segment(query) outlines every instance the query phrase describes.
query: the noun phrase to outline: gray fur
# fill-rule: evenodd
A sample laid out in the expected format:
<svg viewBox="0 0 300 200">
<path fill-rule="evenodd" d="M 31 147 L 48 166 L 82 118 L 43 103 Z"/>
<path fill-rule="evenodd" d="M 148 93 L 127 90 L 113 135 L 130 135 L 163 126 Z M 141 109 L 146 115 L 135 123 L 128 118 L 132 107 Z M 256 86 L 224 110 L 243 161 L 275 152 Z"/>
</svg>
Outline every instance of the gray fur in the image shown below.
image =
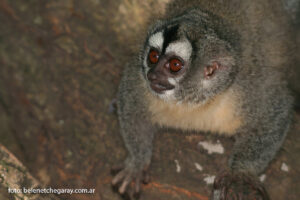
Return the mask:
<svg viewBox="0 0 300 200">
<path fill-rule="evenodd" d="M 229 160 L 229 168 L 235 171 L 245 172 L 257 175 L 263 171 L 274 157 L 282 144 L 291 123 L 293 100 L 287 88 L 287 84 L 281 69 L 292 64 L 295 57 L 292 51 L 294 49 L 289 18 L 284 9 L 280 0 L 273 1 L 269 0 L 250 0 L 244 1 L 234 0 L 230 1 L 224 0 L 200 0 L 196 1 L 180 0 L 175 0 L 166 8 L 166 17 L 152 25 L 149 31 L 140 55 L 127 65 L 119 88 L 118 111 L 121 128 L 121 134 L 129 153 L 126 163 L 126 169 L 136 173 L 151 163 L 152 141 L 157 127 L 151 123 L 147 102 L 144 98 L 144 92 L 148 90 L 146 74 L 142 66 L 147 47 L 147 39 L 154 33 L 172 24 L 180 24 L 179 33 L 181 37 L 188 37 L 193 43 L 193 53 L 189 69 L 181 80 L 174 94 L 176 101 L 197 104 L 204 103 L 230 88 L 238 97 L 238 106 L 243 113 L 245 123 L 237 131 L 235 136 L 236 142 L 233 148 L 233 152 Z M 200 80 L 204 79 L 202 66 L 209 63 L 211 59 L 216 59 L 228 66 L 227 70 L 219 74 L 215 80 L 210 83 L 209 87 L 204 87 Z M 231 58 L 225 62 L 223 58 Z"/>
<path fill-rule="evenodd" d="M 129 152 L 129 155 L 127 161 L 130 165 L 134 165 L 137 169 L 133 170 L 140 170 L 146 165 L 150 164 L 150 161 L 152 153 L 152 142 L 155 129 L 151 124 L 145 103 L 142 93 L 143 93 L 145 88 L 141 87 L 141 83 L 142 79 L 140 65 L 136 64 L 140 62 L 132 62 L 126 66 L 122 80 L 119 88 L 118 105 L 118 113 L 120 125 L 120 131 L 126 146 Z M 130 98 L 130 104 L 128 101 Z"/>
</svg>

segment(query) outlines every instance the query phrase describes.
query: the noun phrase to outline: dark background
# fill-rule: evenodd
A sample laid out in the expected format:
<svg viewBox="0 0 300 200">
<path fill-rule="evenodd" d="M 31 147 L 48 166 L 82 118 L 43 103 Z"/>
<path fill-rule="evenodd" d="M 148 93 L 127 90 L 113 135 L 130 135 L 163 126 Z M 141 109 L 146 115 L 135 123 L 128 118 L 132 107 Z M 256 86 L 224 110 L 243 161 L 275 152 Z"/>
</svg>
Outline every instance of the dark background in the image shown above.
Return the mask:
<svg viewBox="0 0 300 200">
<path fill-rule="evenodd" d="M 123 160 L 127 154 L 118 131 L 117 114 L 109 112 L 109 105 L 116 95 L 121 72 L 126 62 L 138 48 L 137 44 L 141 44 L 147 22 L 151 17 L 163 12 L 167 0 L 162 1 L 154 0 L 147 1 L 131 0 L 62 0 L 51 1 L 25 0 L 0 0 L 0 143 L 5 146 L 26 166 L 28 170 L 42 185 L 54 188 L 96 188 L 96 194 L 61 195 L 57 198 L 77 200 L 116 200 L 120 197 L 113 193 L 110 186 L 110 166 Z M 214 136 L 204 135 L 189 135 L 165 133 L 157 136 L 151 169 L 152 182 L 143 188 L 142 200 L 162 199 L 179 200 L 184 199 L 201 200 L 208 199 L 211 187 L 204 182 L 205 177 L 216 174 L 226 163 L 232 144 L 231 139 L 219 139 L 225 148 L 225 155 L 209 154 L 196 146 L 199 141 L 218 141 Z M 299 184 L 300 164 L 299 114 L 295 114 L 295 122 L 283 147 L 266 172 L 265 186 L 274 200 L 297 200 L 300 196 Z M 5 185 L 2 185 L 1 195 L 3 199 L 9 196 L 6 192 Z M 283 162 L 289 166 L 289 171 L 285 172 L 280 169 Z M 203 166 L 203 171 L 198 171 L 195 166 L 195 161 Z M 177 174 L 175 160 L 181 165 L 181 172 Z"/>
</svg>

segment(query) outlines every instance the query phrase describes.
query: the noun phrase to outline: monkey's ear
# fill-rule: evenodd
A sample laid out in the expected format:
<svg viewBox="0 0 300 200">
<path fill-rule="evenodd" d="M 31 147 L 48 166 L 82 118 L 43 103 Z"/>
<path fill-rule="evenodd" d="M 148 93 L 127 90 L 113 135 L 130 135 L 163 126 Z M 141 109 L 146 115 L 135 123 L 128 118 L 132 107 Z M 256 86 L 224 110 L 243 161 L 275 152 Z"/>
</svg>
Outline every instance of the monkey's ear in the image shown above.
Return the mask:
<svg viewBox="0 0 300 200">
<path fill-rule="evenodd" d="M 210 79 L 215 73 L 216 69 L 217 71 L 221 66 L 222 65 L 218 62 L 214 61 L 212 63 L 204 67 L 204 75 L 206 79 Z"/>
<path fill-rule="evenodd" d="M 206 66 L 204 68 L 204 75 L 206 79 L 210 79 L 215 73 L 217 71 L 221 69 L 228 69 L 235 65 L 235 59 L 233 57 L 229 56 L 224 56 L 226 57 L 218 57 L 220 58 L 210 60 Z"/>
</svg>

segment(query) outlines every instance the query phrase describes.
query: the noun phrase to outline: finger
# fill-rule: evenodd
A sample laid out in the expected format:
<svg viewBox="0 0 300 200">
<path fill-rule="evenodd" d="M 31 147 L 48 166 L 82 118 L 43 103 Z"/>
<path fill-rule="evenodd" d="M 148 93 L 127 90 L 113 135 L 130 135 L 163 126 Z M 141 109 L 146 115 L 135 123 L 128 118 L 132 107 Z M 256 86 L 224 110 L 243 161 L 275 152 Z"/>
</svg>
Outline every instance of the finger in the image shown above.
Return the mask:
<svg viewBox="0 0 300 200">
<path fill-rule="evenodd" d="M 126 176 L 126 177 L 123 182 L 120 188 L 119 189 L 119 193 L 122 194 L 125 192 L 128 185 L 131 181 L 132 180 L 132 176 L 130 175 Z"/>
<path fill-rule="evenodd" d="M 140 191 L 140 185 L 141 179 L 140 181 L 140 176 L 138 176 L 137 178 L 136 176 L 135 183 L 135 194 L 139 193 Z"/>
<path fill-rule="evenodd" d="M 112 181 L 112 185 L 115 185 L 123 179 L 126 174 L 125 170 L 124 169 L 123 171 L 119 172 L 114 178 Z"/>
<path fill-rule="evenodd" d="M 227 195 L 227 188 L 225 187 L 224 186 L 221 190 L 221 196 L 220 194 L 221 199 L 225 199 L 224 200 L 228 197 L 226 197 Z"/>
</svg>

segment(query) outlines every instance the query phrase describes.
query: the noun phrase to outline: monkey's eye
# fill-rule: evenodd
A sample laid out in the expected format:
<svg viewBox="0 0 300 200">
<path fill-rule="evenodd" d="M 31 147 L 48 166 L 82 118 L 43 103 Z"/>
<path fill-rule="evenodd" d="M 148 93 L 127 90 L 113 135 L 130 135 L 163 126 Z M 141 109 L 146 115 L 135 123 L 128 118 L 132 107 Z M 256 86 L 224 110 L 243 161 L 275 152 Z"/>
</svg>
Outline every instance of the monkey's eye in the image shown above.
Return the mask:
<svg viewBox="0 0 300 200">
<path fill-rule="evenodd" d="M 169 68 L 171 72 L 176 72 L 180 71 L 183 67 L 183 63 L 178 59 L 174 58 L 170 60 L 169 63 Z"/>
<path fill-rule="evenodd" d="M 156 64 L 158 62 L 159 58 L 159 52 L 155 50 L 152 50 L 150 51 L 148 57 L 149 55 L 149 60 L 151 64 Z"/>
</svg>

